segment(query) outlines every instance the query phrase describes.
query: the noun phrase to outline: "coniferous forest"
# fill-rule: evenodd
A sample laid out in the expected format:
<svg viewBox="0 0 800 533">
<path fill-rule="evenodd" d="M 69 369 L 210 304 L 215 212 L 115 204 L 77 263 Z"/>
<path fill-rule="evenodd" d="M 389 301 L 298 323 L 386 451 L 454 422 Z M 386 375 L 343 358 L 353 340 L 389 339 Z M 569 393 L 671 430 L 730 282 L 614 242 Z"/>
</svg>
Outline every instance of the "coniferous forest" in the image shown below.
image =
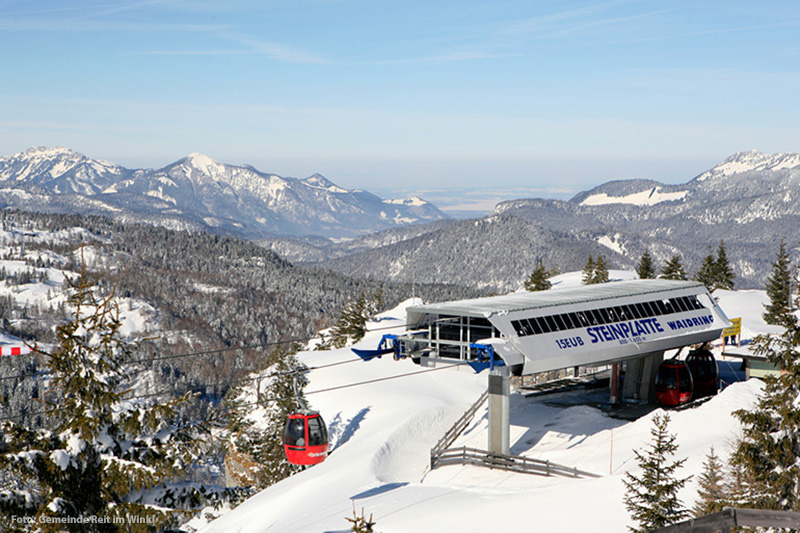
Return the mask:
<svg viewBox="0 0 800 533">
<path fill-rule="evenodd" d="M 197 232 L 177 231 L 143 225 L 125 224 L 100 217 L 27 213 L 3 210 L 0 215 L 4 254 L 0 259 L 25 261 L 31 270 L 10 274 L 0 270 L 0 282 L 18 287 L 40 280 L 42 268 L 52 267 L 66 271 L 79 272 L 83 252 L 88 273 L 97 280 L 99 289 L 122 299 L 142 301 L 152 307 L 147 321 L 154 332 L 138 345 L 137 356 L 149 371 L 146 392 L 159 393 L 166 390 L 171 398 L 192 391 L 200 400 L 187 405 L 181 415 L 186 419 L 204 419 L 232 386 L 248 374 L 269 366 L 275 349 L 290 349 L 294 340 L 302 345 L 319 330 L 334 325 L 348 303 L 363 294 L 381 294 L 386 309 L 414 295 L 430 302 L 476 296 L 476 290 L 447 285 L 405 284 L 351 278 L 332 271 L 295 267 L 266 248 L 245 240 Z M 47 423 L 40 414 L 46 374 L 36 356 L 0 358 L 0 416 L 35 425 Z M 33 344 L 47 346 L 55 342 L 55 329 L 69 315 L 63 304 L 23 306 L 10 297 L 0 298 L 0 328 Z M 49 280 L 54 294 L 62 290 L 61 284 Z"/>
</svg>

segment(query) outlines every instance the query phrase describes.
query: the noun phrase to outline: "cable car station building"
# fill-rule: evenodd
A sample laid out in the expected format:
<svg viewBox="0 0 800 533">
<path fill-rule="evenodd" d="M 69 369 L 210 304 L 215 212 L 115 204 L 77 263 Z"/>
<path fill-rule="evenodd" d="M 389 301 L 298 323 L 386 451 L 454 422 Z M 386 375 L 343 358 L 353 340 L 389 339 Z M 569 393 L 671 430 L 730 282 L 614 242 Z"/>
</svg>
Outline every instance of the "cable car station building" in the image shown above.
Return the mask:
<svg viewBox="0 0 800 533">
<path fill-rule="evenodd" d="M 429 367 L 440 363 L 467 363 L 478 369 L 489 368 L 494 376 L 525 375 L 562 369 L 612 364 L 611 393 L 612 401 L 619 399 L 617 388 L 619 363 L 625 362 L 625 376 L 621 397 L 649 401 L 655 400 L 653 381 L 665 351 L 718 339 L 730 322 L 702 283 L 656 279 L 624 281 L 546 291 L 513 293 L 506 295 L 409 307 L 407 311 L 407 330 L 403 335 L 390 336 L 397 357 L 409 357 Z M 490 403 L 493 385 L 490 377 Z"/>
<path fill-rule="evenodd" d="M 615 282 L 549 291 L 515 293 L 499 296 L 432 304 L 407 308 L 407 333 L 397 338 L 402 355 L 425 359 L 426 363 L 459 361 L 478 363 L 483 360 L 487 366 L 505 365 L 517 376 L 580 366 L 592 366 L 664 355 L 663 351 L 717 339 L 730 322 L 701 282 L 657 280 Z M 489 361 L 488 351 L 495 353 Z"/>
</svg>

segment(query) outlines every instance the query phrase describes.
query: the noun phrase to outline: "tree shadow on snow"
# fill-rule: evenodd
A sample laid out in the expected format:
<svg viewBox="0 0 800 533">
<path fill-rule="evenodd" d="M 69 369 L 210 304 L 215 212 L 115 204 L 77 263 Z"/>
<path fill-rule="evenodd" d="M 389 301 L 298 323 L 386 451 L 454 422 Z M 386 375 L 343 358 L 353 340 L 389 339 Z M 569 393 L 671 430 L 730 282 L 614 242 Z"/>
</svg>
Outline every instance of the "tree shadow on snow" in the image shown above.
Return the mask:
<svg viewBox="0 0 800 533">
<path fill-rule="evenodd" d="M 351 500 L 368 498 L 374 496 L 386 493 L 409 484 L 408 482 L 395 482 L 393 483 L 388 483 L 365 491 L 357 494 L 350 497 Z"/>
<path fill-rule="evenodd" d="M 343 423 L 339 413 L 329 426 L 329 433 L 331 437 L 332 445 L 329 453 L 333 452 L 340 446 L 346 443 L 355 433 L 359 428 L 361 423 L 365 418 L 371 407 L 366 407 L 358 412 L 355 416 L 345 423 Z"/>
</svg>

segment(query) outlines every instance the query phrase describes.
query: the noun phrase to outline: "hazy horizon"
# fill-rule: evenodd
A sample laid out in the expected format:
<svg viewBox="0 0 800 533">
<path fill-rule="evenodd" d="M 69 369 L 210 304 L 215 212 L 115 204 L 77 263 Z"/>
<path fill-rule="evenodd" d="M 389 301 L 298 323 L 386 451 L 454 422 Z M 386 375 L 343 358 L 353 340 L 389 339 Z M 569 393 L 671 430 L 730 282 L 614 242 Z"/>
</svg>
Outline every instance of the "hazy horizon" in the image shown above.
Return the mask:
<svg viewBox="0 0 800 533">
<path fill-rule="evenodd" d="M 800 88 L 800 18 L 792 1 L 768 0 L 757 5 L 740 1 L 678 2 L 667 5 L 651 0 L 538 2 L 453 0 L 377 4 L 363 0 L 303 0 L 280 4 L 246 0 L 224 2 L 170 0 L 105 3 L 48 0 L 34 3 L 8 3 L 0 9 L 0 45 L 5 53 L 4 85 L 0 91 L 0 153 L 11 154 L 37 145 L 66 146 L 94 158 L 111 160 L 128 167 L 159 167 L 195 151 L 232 164 L 250 164 L 267 172 L 300 177 L 319 171 L 347 188 L 411 188 L 483 187 L 579 190 L 613 179 L 642 178 L 682 182 L 736 152 L 753 149 L 768 153 L 800 151 L 800 107 L 795 104 Z"/>
</svg>

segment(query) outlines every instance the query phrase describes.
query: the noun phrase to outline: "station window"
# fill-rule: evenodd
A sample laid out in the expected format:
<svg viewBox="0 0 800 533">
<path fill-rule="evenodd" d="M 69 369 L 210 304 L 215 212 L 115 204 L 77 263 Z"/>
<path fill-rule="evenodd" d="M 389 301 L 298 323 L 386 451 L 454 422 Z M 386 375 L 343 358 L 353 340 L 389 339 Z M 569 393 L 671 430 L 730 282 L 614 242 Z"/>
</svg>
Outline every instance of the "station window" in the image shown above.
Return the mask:
<svg viewBox="0 0 800 533">
<path fill-rule="evenodd" d="M 510 323 L 519 336 L 537 335 L 620 322 L 637 319 L 643 319 L 682 312 L 706 309 L 695 295 L 660 300 L 639 302 L 601 308 L 515 320 Z M 500 334 L 486 319 L 472 319 L 470 325 L 480 337 L 487 336 L 490 328 L 495 335 Z M 459 328 L 457 322 L 450 327 Z"/>
<path fill-rule="evenodd" d="M 684 312 L 688 310 L 686 307 L 685 303 L 683 302 L 681 298 L 673 298 L 669 300 L 673 307 L 673 309 L 677 309 L 681 311 L 682 312 Z"/>
</svg>

